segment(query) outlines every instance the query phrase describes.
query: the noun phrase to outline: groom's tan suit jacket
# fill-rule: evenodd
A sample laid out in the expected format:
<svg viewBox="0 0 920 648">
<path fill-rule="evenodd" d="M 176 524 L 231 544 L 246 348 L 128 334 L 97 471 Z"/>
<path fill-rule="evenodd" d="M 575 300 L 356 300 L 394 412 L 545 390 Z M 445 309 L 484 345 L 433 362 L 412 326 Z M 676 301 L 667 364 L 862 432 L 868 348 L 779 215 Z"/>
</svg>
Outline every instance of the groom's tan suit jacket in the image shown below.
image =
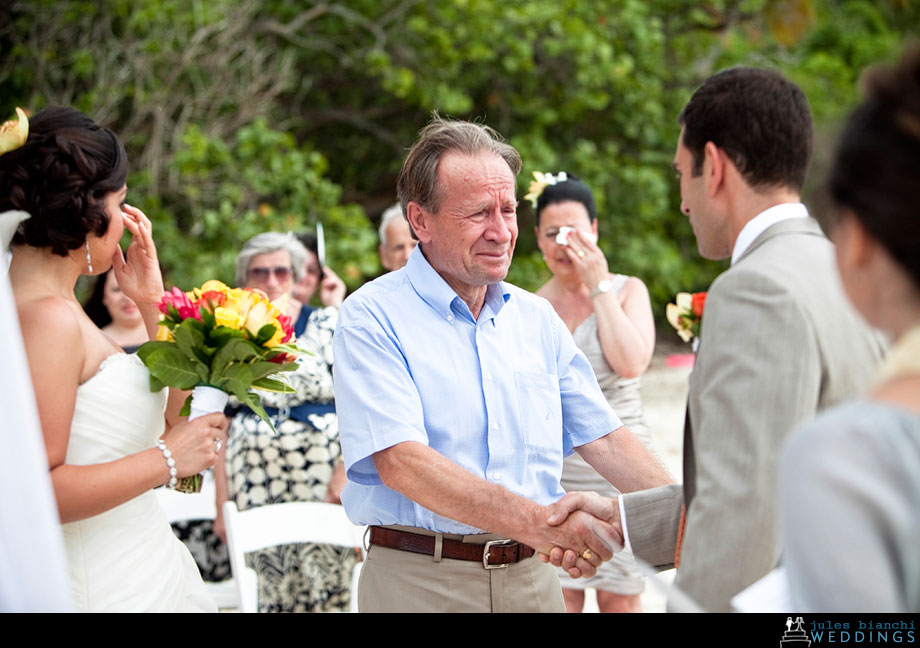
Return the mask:
<svg viewBox="0 0 920 648">
<path fill-rule="evenodd" d="M 781 550 L 774 521 L 775 477 L 780 446 L 797 423 L 812 417 L 819 410 L 860 392 L 871 378 L 883 348 L 880 337 L 868 329 L 846 299 L 835 268 L 833 248 L 813 218 L 795 218 L 776 223 L 761 234 L 732 266 L 715 280 L 708 292 L 702 323 L 700 345 L 689 385 L 688 414 L 685 424 L 683 484 L 624 495 L 628 533 L 635 555 L 659 567 L 672 566 L 681 507 L 686 505 L 686 521 L 676 584 L 708 611 L 730 611 L 730 598 L 777 566 Z"/>
</svg>

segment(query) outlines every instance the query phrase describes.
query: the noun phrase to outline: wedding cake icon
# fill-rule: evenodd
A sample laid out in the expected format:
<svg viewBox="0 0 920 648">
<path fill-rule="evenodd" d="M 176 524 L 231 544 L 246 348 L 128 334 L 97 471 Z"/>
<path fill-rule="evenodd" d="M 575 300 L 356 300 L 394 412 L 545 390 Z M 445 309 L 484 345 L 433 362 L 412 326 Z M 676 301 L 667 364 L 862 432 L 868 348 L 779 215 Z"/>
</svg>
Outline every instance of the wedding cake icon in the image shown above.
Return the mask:
<svg viewBox="0 0 920 648">
<path fill-rule="evenodd" d="M 781 640 L 781 648 L 810 647 L 811 641 L 803 627 L 804 621 L 802 617 L 797 617 L 793 623 L 792 617 L 787 617 L 786 625 L 787 629 Z"/>
</svg>

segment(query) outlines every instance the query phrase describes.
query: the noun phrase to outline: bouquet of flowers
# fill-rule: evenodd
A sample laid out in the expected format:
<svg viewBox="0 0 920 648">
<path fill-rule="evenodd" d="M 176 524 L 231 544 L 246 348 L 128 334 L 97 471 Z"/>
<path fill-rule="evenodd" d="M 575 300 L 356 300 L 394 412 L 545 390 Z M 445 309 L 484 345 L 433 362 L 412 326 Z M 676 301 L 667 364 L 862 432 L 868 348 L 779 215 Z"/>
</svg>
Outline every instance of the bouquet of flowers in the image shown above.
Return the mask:
<svg viewBox="0 0 920 648">
<path fill-rule="evenodd" d="M 275 374 L 296 369 L 296 359 L 301 351 L 294 343 L 291 320 L 260 291 L 248 289 L 233 289 L 218 281 L 211 280 L 187 294 L 175 287 L 165 294 L 159 306 L 162 315 L 156 341 L 147 342 L 136 352 L 149 370 L 151 391 L 159 391 L 165 386 L 194 391 L 187 399 L 180 413 L 193 418 L 214 411 L 222 411 L 230 393 L 254 411 L 274 430 L 274 426 L 253 389 L 282 392 L 293 390 Z M 182 480 L 176 490 L 196 493 L 200 488 L 200 475 Z"/>
<path fill-rule="evenodd" d="M 687 343 L 699 337 L 702 316 L 706 298 L 706 292 L 689 293 L 681 292 L 676 295 L 676 303 L 669 303 L 666 308 L 666 317 L 670 324 L 675 328 L 678 335 Z"/>
</svg>

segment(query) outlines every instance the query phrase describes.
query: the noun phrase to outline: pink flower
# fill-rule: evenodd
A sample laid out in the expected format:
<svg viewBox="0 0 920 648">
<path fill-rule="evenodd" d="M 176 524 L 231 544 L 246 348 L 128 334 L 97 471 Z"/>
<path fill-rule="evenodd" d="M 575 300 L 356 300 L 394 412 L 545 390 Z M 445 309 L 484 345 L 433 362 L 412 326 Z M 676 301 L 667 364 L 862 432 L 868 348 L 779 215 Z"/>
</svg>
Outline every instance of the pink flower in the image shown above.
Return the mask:
<svg viewBox="0 0 920 648">
<path fill-rule="evenodd" d="M 165 293 L 158 307 L 162 313 L 168 315 L 171 306 L 175 309 L 180 319 L 183 320 L 190 318 L 194 318 L 201 321 L 202 319 L 199 307 L 195 305 L 185 293 L 176 287 L 173 287 L 170 292 Z"/>
</svg>

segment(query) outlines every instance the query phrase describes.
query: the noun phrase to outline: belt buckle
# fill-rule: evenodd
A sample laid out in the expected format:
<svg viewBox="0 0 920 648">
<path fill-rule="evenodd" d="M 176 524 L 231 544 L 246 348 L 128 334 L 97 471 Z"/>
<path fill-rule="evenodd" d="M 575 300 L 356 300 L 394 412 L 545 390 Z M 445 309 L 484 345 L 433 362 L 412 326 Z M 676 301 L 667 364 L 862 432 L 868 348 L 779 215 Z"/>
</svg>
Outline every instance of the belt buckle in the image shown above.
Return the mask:
<svg viewBox="0 0 920 648">
<path fill-rule="evenodd" d="M 482 562 L 484 568 L 488 570 L 493 569 L 503 569 L 508 567 L 508 563 L 500 564 L 489 564 L 490 549 L 492 546 L 509 545 L 515 543 L 516 541 L 509 539 L 497 540 L 487 541 L 484 546 Z"/>
</svg>

